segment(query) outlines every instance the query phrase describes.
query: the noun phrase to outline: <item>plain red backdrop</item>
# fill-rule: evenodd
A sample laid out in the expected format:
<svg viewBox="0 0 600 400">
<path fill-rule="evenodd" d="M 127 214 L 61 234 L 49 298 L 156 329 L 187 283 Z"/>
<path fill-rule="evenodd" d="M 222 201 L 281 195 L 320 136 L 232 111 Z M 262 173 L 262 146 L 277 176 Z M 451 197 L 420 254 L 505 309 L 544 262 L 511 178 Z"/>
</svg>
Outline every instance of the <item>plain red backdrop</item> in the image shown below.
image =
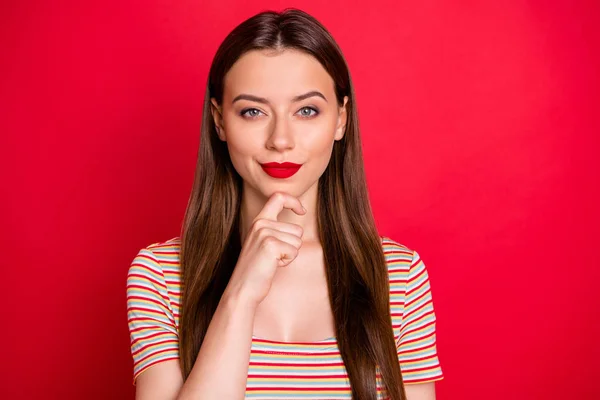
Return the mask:
<svg viewBox="0 0 600 400">
<path fill-rule="evenodd" d="M 380 232 L 418 251 L 428 266 L 437 317 L 438 353 L 446 379 L 437 384 L 438 399 L 598 399 L 600 374 L 598 270 L 599 206 L 599 46 L 600 7 L 598 1 L 509 1 L 327 2 L 158 1 L 42 2 L 1 2 L 0 118 L 2 270 L 4 287 L 0 397 L 7 399 L 132 399 L 134 392 L 125 299 L 126 272 L 139 248 L 178 235 L 195 168 L 204 91 L 209 64 L 220 42 L 237 23 L 261 10 L 297 6 L 315 15 L 333 33 L 347 57 L 356 89 L 370 193 Z"/>
</svg>

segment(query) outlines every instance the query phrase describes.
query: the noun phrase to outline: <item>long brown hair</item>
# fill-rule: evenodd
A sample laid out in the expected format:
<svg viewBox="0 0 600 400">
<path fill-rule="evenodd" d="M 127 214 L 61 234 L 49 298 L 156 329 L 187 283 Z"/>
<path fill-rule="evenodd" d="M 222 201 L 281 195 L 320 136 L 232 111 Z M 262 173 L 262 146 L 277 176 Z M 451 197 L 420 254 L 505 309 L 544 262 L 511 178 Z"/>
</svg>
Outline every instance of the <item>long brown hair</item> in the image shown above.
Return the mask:
<svg viewBox="0 0 600 400">
<path fill-rule="evenodd" d="M 243 182 L 234 168 L 225 143 L 218 139 L 210 108 L 212 96 L 221 105 L 224 87 L 224 76 L 240 56 L 250 50 L 274 49 L 281 50 L 286 48 L 300 50 L 316 58 L 333 78 L 338 105 L 342 106 L 344 96 L 348 96 L 347 107 L 347 120 L 344 137 L 335 143 L 329 165 L 319 179 L 317 209 L 319 238 L 324 251 L 329 298 L 334 317 L 337 343 L 349 377 L 353 398 L 363 400 L 376 399 L 376 371 L 378 367 L 386 394 L 393 400 L 404 400 L 405 396 L 390 316 L 388 270 L 369 201 L 364 169 L 354 91 L 348 67 L 342 52 L 328 31 L 313 17 L 299 9 L 289 8 L 281 12 L 266 11 L 253 16 L 236 27 L 225 39 L 218 49 L 211 65 L 204 102 L 200 144 L 192 192 L 187 207 L 181 235 L 182 300 L 180 320 L 180 361 L 185 380 L 189 376 L 213 315 L 230 278 L 240 253 L 239 216 Z"/>
</svg>

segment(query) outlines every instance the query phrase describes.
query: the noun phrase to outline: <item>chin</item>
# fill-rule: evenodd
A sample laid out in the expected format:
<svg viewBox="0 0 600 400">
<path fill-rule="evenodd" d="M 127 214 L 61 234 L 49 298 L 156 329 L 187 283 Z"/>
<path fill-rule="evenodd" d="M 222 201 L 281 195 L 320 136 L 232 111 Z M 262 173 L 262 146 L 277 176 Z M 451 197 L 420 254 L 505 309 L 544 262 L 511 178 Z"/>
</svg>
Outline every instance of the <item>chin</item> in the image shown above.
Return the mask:
<svg viewBox="0 0 600 400">
<path fill-rule="evenodd" d="M 257 191 L 262 194 L 265 198 L 269 198 L 276 192 L 284 192 L 289 194 L 295 197 L 299 198 L 304 195 L 310 186 L 310 184 L 307 188 L 305 184 L 300 184 L 296 182 L 281 180 L 281 182 L 267 182 L 269 183 L 261 182 L 261 183 Z"/>
</svg>

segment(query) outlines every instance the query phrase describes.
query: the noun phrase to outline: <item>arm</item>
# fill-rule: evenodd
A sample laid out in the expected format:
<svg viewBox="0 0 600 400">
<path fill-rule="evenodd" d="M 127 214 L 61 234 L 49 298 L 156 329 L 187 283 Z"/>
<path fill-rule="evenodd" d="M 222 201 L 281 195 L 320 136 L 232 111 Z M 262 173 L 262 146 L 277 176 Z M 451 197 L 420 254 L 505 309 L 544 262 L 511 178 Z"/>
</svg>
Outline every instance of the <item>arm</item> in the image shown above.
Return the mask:
<svg viewBox="0 0 600 400">
<path fill-rule="evenodd" d="M 178 360 L 168 360 L 157 364 L 140 374 L 136 381 L 136 389 L 135 400 L 157 400 L 176 399 L 179 392 L 183 384 L 182 372 Z"/>
<path fill-rule="evenodd" d="M 401 366 L 405 390 L 408 400 L 435 400 L 435 382 L 444 378 L 437 354 L 436 341 L 436 318 L 434 310 L 429 277 L 427 269 L 417 252 L 413 252 L 413 256 L 407 276 L 405 300 L 400 334 L 397 345 L 399 361 Z"/>
<path fill-rule="evenodd" d="M 191 373 L 185 383 L 179 362 L 178 335 L 162 268 L 150 250 L 142 249 L 135 258 L 129 270 L 127 281 L 127 298 L 128 322 L 131 339 L 131 349 L 134 361 L 134 379 L 137 400 L 157 400 L 199 398 L 206 399 L 244 399 L 255 309 L 245 304 L 232 290 L 226 290 L 215 312 Z"/>
<path fill-rule="evenodd" d="M 182 372 L 177 360 L 165 361 L 151 368 L 140 374 L 137 380 L 136 400 L 191 399 L 244 399 L 250 353 L 253 319 L 253 313 L 240 302 L 233 298 L 223 296 L 210 323 L 208 330 L 193 368 L 187 380 L 183 383 Z"/>
<path fill-rule="evenodd" d="M 177 398 L 179 400 L 199 398 L 208 400 L 233 399 L 243 399 L 245 395 L 255 310 L 254 306 L 251 306 L 235 293 L 230 293 L 226 290 L 222 297 L 208 328 L 206 335 L 192 370 Z"/>
<path fill-rule="evenodd" d="M 200 398 L 204 400 L 243 399 L 245 396 L 252 341 L 252 334 L 257 305 L 268 295 L 277 268 L 286 266 L 297 256 L 303 231 L 301 226 L 277 221 L 277 216 L 285 207 L 303 216 L 306 212 L 298 199 L 283 192 L 275 192 L 269 199 L 252 224 L 244 243 L 233 273 L 211 319 L 205 336 L 191 371 L 176 398 L 180 400 Z M 163 377 L 157 384 L 170 384 L 174 394 L 177 378 L 162 383 Z M 172 369 L 167 376 L 173 377 L 177 375 Z"/>
<path fill-rule="evenodd" d="M 150 249 L 141 249 L 132 262 L 127 275 L 126 295 L 127 299 L 127 317 L 131 343 L 131 352 L 133 360 L 133 383 L 136 387 L 136 399 L 174 399 L 183 383 L 182 375 L 179 366 L 179 343 L 175 317 L 170 299 L 163 268 Z"/>
<path fill-rule="evenodd" d="M 435 382 L 427 382 L 429 383 L 411 384 L 407 384 L 404 386 L 407 400 L 436 400 L 435 387 Z"/>
</svg>

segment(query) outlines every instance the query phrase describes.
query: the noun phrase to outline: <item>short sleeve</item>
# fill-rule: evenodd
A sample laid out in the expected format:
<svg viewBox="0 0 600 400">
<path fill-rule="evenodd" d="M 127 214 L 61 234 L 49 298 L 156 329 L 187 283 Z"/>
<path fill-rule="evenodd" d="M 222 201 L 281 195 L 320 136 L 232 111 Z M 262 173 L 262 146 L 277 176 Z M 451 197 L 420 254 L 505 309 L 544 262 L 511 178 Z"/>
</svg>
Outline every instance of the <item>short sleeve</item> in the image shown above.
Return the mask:
<svg viewBox="0 0 600 400">
<path fill-rule="evenodd" d="M 409 384 L 436 381 L 443 379 L 443 374 L 437 354 L 436 343 L 436 321 L 428 273 L 425 265 L 417 252 L 413 250 L 413 256 L 407 278 L 404 310 L 397 345 L 398 356 L 401 368 L 404 383 Z"/>
<path fill-rule="evenodd" d="M 140 373 L 152 366 L 164 361 L 179 358 L 178 334 L 162 267 L 150 249 L 141 249 L 133 260 L 128 270 L 126 292 L 127 296 L 127 315 L 131 344 L 131 352 L 133 359 L 133 386 Z"/>
</svg>

